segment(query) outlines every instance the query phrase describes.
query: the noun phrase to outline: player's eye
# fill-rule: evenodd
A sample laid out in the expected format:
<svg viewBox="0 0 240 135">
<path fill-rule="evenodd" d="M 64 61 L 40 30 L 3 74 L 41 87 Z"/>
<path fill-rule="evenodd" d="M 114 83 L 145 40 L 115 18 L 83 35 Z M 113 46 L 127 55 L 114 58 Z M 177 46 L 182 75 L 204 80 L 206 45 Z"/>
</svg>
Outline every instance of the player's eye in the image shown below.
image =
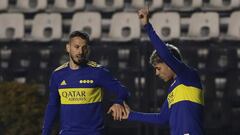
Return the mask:
<svg viewBox="0 0 240 135">
<path fill-rule="evenodd" d="M 73 46 L 78 49 L 80 46 L 78 45 Z"/>
</svg>

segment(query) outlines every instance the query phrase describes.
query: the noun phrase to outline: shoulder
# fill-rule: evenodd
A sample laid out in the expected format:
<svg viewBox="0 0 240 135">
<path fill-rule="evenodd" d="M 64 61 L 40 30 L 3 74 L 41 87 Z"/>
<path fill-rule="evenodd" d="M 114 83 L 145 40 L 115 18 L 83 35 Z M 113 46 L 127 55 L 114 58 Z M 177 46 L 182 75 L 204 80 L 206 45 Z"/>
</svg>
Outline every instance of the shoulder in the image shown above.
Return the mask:
<svg viewBox="0 0 240 135">
<path fill-rule="evenodd" d="M 180 77 L 184 84 L 197 87 L 200 88 L 202 88 L 201 83 L 200 75 L 199 74 L 197 70 L 197 69 L 190 67 L 189 66 L 188 70 L 185 71 L 184 74 L 183 73 L 181 77 Z"/>
<path fill-rule="evenodd" d="M 92 71 L 99 74 L 100 76 L 105 75 L 110 73 L 110 71 L 105 67 L 99 64 L 94 61 L 88 61 L 87 64 L 88 67 L 91 68 Z"/>
<path fill-rule="evenodd" d="M 199 74 L 197 69 L 192 67 L 189 67 L 189 71 L 190 75 L 194 76 L 195 77 L 199 77 Z"/>
<path fill-rule="evenodd" d="M 68 67 L 68 63 L 70 62 L 67 62 L 63 64 L 55 69 L 53 72 L 56 72 L 64 69 Z"/>
<path fill-rule="evenodd" d="M 103 66 L 94 61 L 89 61 L 87 62 L 87 66 L 88 66 L 92 68 L 98 68 L 96 69 L 100 68 L 103 68 Z"/>
<path fill-rule="evenodd" d="M 199 78 L 199 75 L 198 70 L 192 67 L 186 66 L 186 67 L 183 73 L 182 74 L 183 77 L 194 79 L 194 78 L 197 79 Z"/>
</svg>

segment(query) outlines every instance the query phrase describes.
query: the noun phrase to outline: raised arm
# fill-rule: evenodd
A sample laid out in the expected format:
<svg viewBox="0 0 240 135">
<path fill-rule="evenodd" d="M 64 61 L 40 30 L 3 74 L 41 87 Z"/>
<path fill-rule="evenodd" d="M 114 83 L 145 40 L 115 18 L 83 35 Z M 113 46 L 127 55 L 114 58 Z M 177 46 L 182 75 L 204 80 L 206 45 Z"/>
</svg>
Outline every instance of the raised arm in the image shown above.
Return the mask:
<svg viewBox="0 0 240 135">
<path fill-rule="evenodd" d="M 44 122 L 43 124 L 42 135 L 50 135 L 51 133 L 52 128 L 55 120 L 59 112 L 60 106 L 58 105 L 60 105 L 58 90 L 57 88 L 56 81 L 54 78 L 54 74 L 52 74 L 50 81 L 49 90 L 50 88 L 49 99 L 45 112 Z"/>
<path fill-rule="evenodd" d="M 165 63 L 178 75 L 178 74 L 182 73 L 182 72 L 186 66 L 185 64 L 180 61 L 172 55 L 165 44 L 156 33 L 153 28 L 150 22 L 148 16 L 149 16 L 148 9 L 146 8 L 142 8 L 144 9 L 139 10 L 138 14 L 142 25 L 143 25 L 146 31 L 147 32 L 152 44 L 153 44 L 154 48 L 156 49 L 158 54 Z"/>
</svg>

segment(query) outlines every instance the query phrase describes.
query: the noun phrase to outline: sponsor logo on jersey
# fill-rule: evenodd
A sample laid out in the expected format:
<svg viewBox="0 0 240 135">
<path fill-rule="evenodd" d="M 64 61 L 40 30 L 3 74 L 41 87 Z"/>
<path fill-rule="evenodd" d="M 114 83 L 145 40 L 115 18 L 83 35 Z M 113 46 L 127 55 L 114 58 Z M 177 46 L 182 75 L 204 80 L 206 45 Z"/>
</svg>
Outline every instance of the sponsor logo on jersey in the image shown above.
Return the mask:
<svg viewBox="0 0 240 135">
<path fill-rule="evenodd" d="M 63 89 L 59 89 L 59 93 L 61 101 L 61 104 L 86 104 L 100 102 L 102 101 L 102 96 L 103 96 L 101 88 L 61 88 Z"/>
</svg>

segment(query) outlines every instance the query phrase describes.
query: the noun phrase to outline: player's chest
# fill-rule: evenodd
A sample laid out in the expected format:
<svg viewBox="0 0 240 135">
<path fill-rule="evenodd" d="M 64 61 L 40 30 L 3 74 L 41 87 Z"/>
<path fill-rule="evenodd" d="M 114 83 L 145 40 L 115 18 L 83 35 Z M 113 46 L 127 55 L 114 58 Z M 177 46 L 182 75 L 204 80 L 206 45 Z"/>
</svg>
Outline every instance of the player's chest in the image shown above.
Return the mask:
<svg viewBox="0 0 240 135">
<path fill-rule="evenodd" d="M 96 80 L 93 75 L 89 74 L 83 74 L 77 73 L 79 74 L 67 74 L 63 75 L 60 79 L 59 77 L 58 86 L 59 89 L 64 88 L 91 88 L 96 86 Z"/>
</svg>

